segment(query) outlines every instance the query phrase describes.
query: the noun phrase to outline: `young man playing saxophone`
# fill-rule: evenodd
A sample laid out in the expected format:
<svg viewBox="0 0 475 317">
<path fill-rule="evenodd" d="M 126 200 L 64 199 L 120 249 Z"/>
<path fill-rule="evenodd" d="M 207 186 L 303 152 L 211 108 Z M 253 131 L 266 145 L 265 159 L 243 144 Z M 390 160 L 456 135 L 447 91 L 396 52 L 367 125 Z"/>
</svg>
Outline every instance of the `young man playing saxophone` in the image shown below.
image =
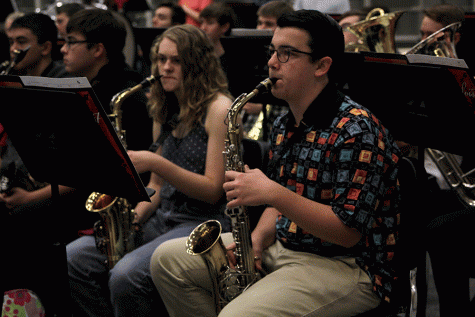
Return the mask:
<svg viewBox="0 0 475 317">
<path fill-rule="evenodd" d="M 227 194 L 229 208 L 240 206 L 268 205 L 251 236 L 257 269 L 266 269 L 269 273 L 221 309 L 220 316 L 353 316 L 378 306 L 381 301 L 390 301 L 392 283 L 398 277 L 392 263 L 397 236 L 399 189 L 397 178 L 399 151 L 391 136 L 372 113 L 335 89 L 336 71 L 344 50 L 344 41 L 341 27 L 330 17 L 317 11 L 303 10 L 282 15 L 279 20 L 269 50 L 269 77 L 277 80 L 272 89 L 272 95 L 288 102 L 291 112 L 276 119 L 271 136 L 271 152 L 267 175 L 259 170 L 227 171 L 224 187 Z M 208 271 L 202 258 L 189 256 L 185 251 L 185 239 L 177 239 L 163 244 L 155 251 L 151 264 L 153 280 L 171 316 L 217 316 Z M 224 243 L 231 241 L 231 234 L 223 234 Z"/>
</svg>

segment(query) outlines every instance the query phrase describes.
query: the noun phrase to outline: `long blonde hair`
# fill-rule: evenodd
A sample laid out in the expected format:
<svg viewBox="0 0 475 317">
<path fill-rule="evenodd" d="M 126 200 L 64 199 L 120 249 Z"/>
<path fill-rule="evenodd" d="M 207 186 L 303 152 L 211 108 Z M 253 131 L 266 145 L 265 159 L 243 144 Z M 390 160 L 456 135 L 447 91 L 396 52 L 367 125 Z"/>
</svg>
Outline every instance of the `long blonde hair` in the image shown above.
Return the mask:
<svg viewBox="0 0 475 317">
<path fill-rule="evenodd" d="M 213 52 L 213 46 L 203 31 L 192 25 L 178 25 L 168 29 L 154 41 L 151 49 L 152 75 L 158 76 L 158 52 L 159 46 L 163 39 L 167 38 L 176 44 L 183 72 L 183 94 L 179 101 L 175 99 L 174 94 L 166 93 L 158 80 L 151 88 L 150 113 L 153 119 L 163 125 L 169 120 L 174 113 L 178 113 L 178 119 L 184 131 L 190 131 L 195 124 L 202 123 L 209 104 L 221 93 L 229 96 L 227 79 L 220 62 Z"/>
</svg>

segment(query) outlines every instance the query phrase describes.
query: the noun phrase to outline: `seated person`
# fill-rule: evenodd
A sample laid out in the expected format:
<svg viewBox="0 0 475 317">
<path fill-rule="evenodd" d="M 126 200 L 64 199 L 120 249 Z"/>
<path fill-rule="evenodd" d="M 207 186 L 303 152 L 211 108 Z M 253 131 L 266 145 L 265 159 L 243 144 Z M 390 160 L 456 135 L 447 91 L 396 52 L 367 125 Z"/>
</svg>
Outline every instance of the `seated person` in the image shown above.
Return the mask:
<svg viewBox="0 0 475 317">
<path fill-rule="evenodd" d="M 1 152 L 2 163 L 0 174 L 1 183 L 0 198 L 2 213 L 12 215 L 7 219 L 11 225 L 9 229 L 15 235 L 23 234 L 30 238 L 38 234 L 47 240 L 53 238 L 50 234 L 49 225 L 55 217 L 51 211 L 52 197 L 51 186 L 46 183 L 36 181 L 28 171 L 10 139 L 5 136 L 5 144 Z M 23 50 L 29 47 L 25 57 L 12 68 L 12 74 L 19 75 L 37 76 L 59 78 L 70 77 L 61 63 L 53 60 L 52 56 L 56 46 L 57 30 L 53 20 L 47 15 L 39 13 L 32 13 L 16 18 L 12 23 L 7 32 L 10 43 L 10 52 L 13 56 L 13 50 Z M 93 223 L 88 223 L 92 218 L 85 215 L 84 204 L 87 196 L 85 192 L 64 186 L 58 186 L 61 195 L 59 205 L 66 206 L 70 209 L 67 221 L 63 222 L 62 227 L 68 229 L 67 237 L 61 236 L 61 239 L 71 240 L 77 237 L 78 230 L 84 229 Z M 21 223 L 21 227 L 16 227 L 12 223 Z"/>
<path fill-rule="evenodd" d="M 110 114 L 112 110 L 110 104 L 114 96 L 125 89 L 133 87 L 142 81 L 142 76 L 133 70 L 126 64 L 123 49 L 126 38 L 126 28 L 110 11 L 99 9 L 85 9 L 74 14 L 69 20 L 65 42 L 61 49 L 63 56 L 63 62 L 67 71 L 75 76 L 87 78 L 106 113 Z M 147 149 L 153 141 L 151 137 L 152 123 L 146 106 L 147 100 L 143 91 L 138 91 L 125 100 L 121 106 L 122 114 L 122 127 L 126 131 L 125 142 L 128 149 L 137 150 Z"/>
<path fill-rule="evenodd" d="M 425 150 L 424 155 L 424 164 L 429 180 L 429 196 L 427 200 L 428 209 L 431 217 L 427 230 L 428 252 L 430 257 L 434 280 L 439 299 L 440 317 L 451 316 L 464 316 L 473 315 L 474 311 L 470 304 L 470 292 L 469 281 L 473 268 L 468 257 L 463 256 L 471 245 L 472 235 L 471 237 L 472 224 L 475 218 L 475 210 L 473 206 L 468 206 L 461 201 L 458 192 L 449 186 L 436 163 L 436 159 L 429 154 L 431 150 Z M 424 16 L 420 26 L 420 33 L 423 40 L 444 27 L 456 22 L 463 22 L 465 19 L 463 10 L 453 5 L 435 5 L 424 10 Z M 454 161 L 465 173 L 473 168 L 475 158 L 471 155 L 453 155 Z M 456 274 L 447 274 L 447 268 L 452 265 L 454 257 L 459 259 Z M 453 37 L 457 53 L 462 52 L 457 45 L 464 36 L 457 32 Z M 453 241 L 460 241 L 454 244 Z"/>
<path fill-rule="evenodd" d="M 70 18 L 73 14 L 85 8 L 85 6 L 81 4 L 77 3 L 63 3 L 55 7 L 56 14 L 55 18 L 55 22 L 58 29 L 58 35 L 59 39 L 64 40 L 66 33 L 66 28 Z"/>
<path fill-rule="evenodd" d="M 261 170 L 245 168 L 245 172 L 227 171 L 224 187 L 228 201 L 227 207 L 263 205 L 267 206 L 251 236 L 256 272 L 265 270 L 267 274 L 225 305 L 215 303 L 211 280 L 205 261 L 199 257 L 187 254 L 184 247 L 186 238 L 171 240 L 159 246 L 153 255 L 151 263 L 152 278 L 171 316 L 279 316 L 353 316 L 376 307 L 383 301 L 388 302 L 398 299 L 391 292 L 399 274 L 395 266 L 399 212 L 397 208 L 400 198 L 399 186 L 397 182 L 399 151 L 391 135 L 371 112 L 337 90 L 334 83 L 338 74 L 334 72 L 344 53 L 344 40 L 341 28 L 335 20 L 320 11 L 303 10 L 283 14 L 279 19 L 269 50 L 269 77 L 278 80 L 272 87 L 272 95 L 288 102 L 290 111 L 275 122 L 271 137 L 271 154 L 266 176 Z M 224 233 L 222 237 L 232 266 L 236 264 L 232 234 Z"/>
<path fill-rule="evenodd" d="M 29 47 L 28 51 L 25 56 L 14 68 L 10 74 L 15 75 L 39 76 L 60 78 L 67 77 L 71 77 L 59 61 L 55 61 L 59 52 L 57 45 L 58 32 L 53 20 L 49 16 L 39 13 L 31 13 L 14 20 L 6 32 L 10 43 L 10 54 L 13 59 L 13 50 L 23 50 Z"/>
<path fill-rule="evenodd" d="M 276 118 L 289 110 L 285 102 L 271 97 L 268 103 L 264 106 L 262 103 L 250 102 L 245 105 L 243 109 L 244 113 L 243 124 L 245 136 L 257 140 L 268 141 L 268 135 Z M 257 29 L 268 29 L 274 31 L 277 26 L 277 20 L 284 12 L 292 12 L 293 10 L 292 6 L 287 2 L 282 0 L 274 0 L 261 5 L 257 12 Z"/>
<path fill-rule="evenodd" d="M 222 187 L 224 180 L 224 161 L 223 154 L 226 128 L 223 122 L 232 101 L 227 90 L 226 78 L 212 49 L 212 45 L 204 32 L 193 26 L 185 24 L 169 28 L 155 41 L 151 51 L 152 61 L 152 74 L 162 78 L 151 87 L 151 113 L 154 123 L 154 139 L 159 141 L 156 153 L 148 151 L 129 151 L 129 155 L 138 173 L 148 171 L 153 173 L 147 186 L 157 193 L 151 197 L 152 202 L 141 202 L 135 208 L 135 222 L 141 229 L 142 241 L 135 250 L 127 254 L 110 270 L 105 262 L 106 256 L 97 249 L 94 237 L 85 236 L 67 245 L 68 266 L 72 297 L 77 308 L 74 314 L 103 317 L 108 316 L 161 316 L 165 311 L 158 311 L 155 299 L 159 297 L 152 282 L 149 268 L 151 255 L 158 245 L 172 238 L 187 236 L 199 224 L 208 219 L 224 219 L 223 208 L 225 202 Z"/>
<path fill-rule="evenodd" d="M 174 2 L 168 1 L 170 2 L 161 2 L 157 7 L 154 12 L 152 20 L 153 27 L 158 28 L 167 28 L 176 25 L 185 24 L 186 19 L 186 15 L 182 8 Z"/>
<path fill-rule="evenodd" d="M 226 72 L 228 61 L 225 60 L 225 52 L 221 42 L 221 38 L 230 34 L 231 30 L 234 26 L 235 22 L 235 16 L 234 12 L 230 6 L 224 3 L 216 2 L 211 4 L 201 11 L 199 16 L 200 22 L 200 28 L 206 33 L 213 45 L 216 56 L 221 59 L 221 64 Z"/>
<path fill-rule="evenodd" d="M 277 21 L 280 16 L 284 13 L 293 11 L 292 7 L 288 2 L 281 0 L 274 0 L 269 2 L 268 2 L 259 7 L 257 11 L 257 29 L 270 29 L 274 31 L 277 26 Z"/>
</svg>

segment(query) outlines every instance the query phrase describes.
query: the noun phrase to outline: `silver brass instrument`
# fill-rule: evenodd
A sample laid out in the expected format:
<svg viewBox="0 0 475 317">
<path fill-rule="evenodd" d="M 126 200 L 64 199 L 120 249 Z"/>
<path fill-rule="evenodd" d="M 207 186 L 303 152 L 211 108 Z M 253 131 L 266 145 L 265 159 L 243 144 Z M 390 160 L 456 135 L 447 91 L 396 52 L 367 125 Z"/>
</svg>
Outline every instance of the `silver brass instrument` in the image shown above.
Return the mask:
<svg viewBox="0 0 475 317">
<path fill-rule="evenodd" d="M 225 210 L 226 216 L 230 216 L 233 236 L 236 246 L 234 253 L 237 263 L 234 270 L 229 267 L 226 251 L 221 238 L 221 224 L 215 220 L 206 221 L 195 228 L 186 241 L 186 250 L 191 255 L 202 255 L 212 276 L 216 308 L 218 312 L 228 303 L 243 292 L 259 278 L 260 273 L 256 272 L 251 240 L 251 235 L 249 219 L 246 210 L 243 206 Z M 259 93 L 271 88 L 274 81 L 268 78 L 263 81 L 250 93 L 240 95 L 233 103 L 227 114 L 227 132 L 224 152 L 227 172 L 230 170 L 244 172 L 244 164 L 242 160 L 241 141 L 241 126 L 238 122 L 239 114 L 244 105 Z"/>
<path fill-rule="evenodd" d="M 17 64 L 25 57 L 30 47 L 29 45 L 28 47 L 22 50 L 14 50 L 13 53 L 13 58 L 10 60 L 5 61 L 1 64 L 0 65 L 0 75 L 8 75 L 15 66 Z"/>
<path fill-rule="evenodd" d="M 110 269 L 127 253 L 135 249 L 135 234 L 134 213 L 132 204 L 124 198 L 110 196 L 110 195 L 93 192 L 88 198 L 85 206 L 88 211 L 100 213 L 102 220 L 95 224 L 94 229 L 97 247 L 107 256 L 107 263 Z M 125 131 L 122 127 L 122 112 L 121 107 L 124 100 L 134 93 L 149 86 L 156 81 L 156 77 L 150 76 L 139 84 L 131 88 L 123 90 L 114 96 L 111 101 L 112 114 L 110 116 L 113 120 L 118 137 L 126 148 L 125 135 Z"/>
<path fill-rule="evenodd" d="M 404 54 L 421 54 L 442 57 L 458 58 L 455 49 L 454 37 L 458 30 L 462 24 L 461 22 L 455 22 L 443 28 L 432 34 L 428 37 L 415 45 L 408 51 Z"/>
<path fill-rule="evenodd" d="M 356 43 L 350 43 L 345 46 L 345 51 L 350 52 L 359 52 L 363 51 L 367 52 L 388 53 L 396 53 L 395 42 L 395 31 L 398 20 L 405 11 L 401 11 L 386 13 L 380 8 L 375 8 L 369 12 L 364 20 L 351 25 L 346 28 L 342 31 L 354 33 L 358 39 Z"/>
<path fill-rule="evenodd" d="M 444 177 L 450 188 L 456 192 L 460 200 L 468 207 L 475 207 L 475 178 L 470 176 L 475 173 L 475 168 L 465 173 L 462 170 L 454 154 L 449 153 L 434 149 L 426 148 L 425 152 L 435 163 L 437 167 Z"/>
</svg>

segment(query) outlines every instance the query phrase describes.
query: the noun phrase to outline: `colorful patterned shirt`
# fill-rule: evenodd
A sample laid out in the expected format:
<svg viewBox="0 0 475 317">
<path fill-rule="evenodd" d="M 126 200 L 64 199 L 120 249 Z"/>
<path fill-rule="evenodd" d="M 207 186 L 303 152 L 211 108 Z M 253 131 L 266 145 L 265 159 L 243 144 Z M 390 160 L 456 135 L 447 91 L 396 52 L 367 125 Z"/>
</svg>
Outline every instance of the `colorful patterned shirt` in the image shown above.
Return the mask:
<svg viewBox="0 0 475 317">
<path fill-rule="evenodd" d="M 277 237 L 287 248 L 331 257 L 336 256 L 346 256 L 355 257 L 360 266 L 367 271 L 373 282 L 375 292 L 383 299 L 389 301 L 389 295 L 393 287 L 392 283 L 398 276 L 392 264 L 397 236 L 399 217 L 397 209 L 400 198 L 399 186 L 397 180 L 397 163 L 400 156 L 399 149 L 385 127 L 381 123 L 369 110 L 356 103 L 328 84 L 327 86 L 306 111 L 299 127 L 295 127 L 295 120 L 290 112 L 275 121 L 271 138 L 270 165 L 267 173 L 270 178 L 300 195 L 317 202 L 330 206 L 343 223 L 363 234 L 361 241 L 353 248 L 345 248 L 320 239 L 298 227 L 293 221 L 281 214 L 277 220 Z"/>
</svg>

